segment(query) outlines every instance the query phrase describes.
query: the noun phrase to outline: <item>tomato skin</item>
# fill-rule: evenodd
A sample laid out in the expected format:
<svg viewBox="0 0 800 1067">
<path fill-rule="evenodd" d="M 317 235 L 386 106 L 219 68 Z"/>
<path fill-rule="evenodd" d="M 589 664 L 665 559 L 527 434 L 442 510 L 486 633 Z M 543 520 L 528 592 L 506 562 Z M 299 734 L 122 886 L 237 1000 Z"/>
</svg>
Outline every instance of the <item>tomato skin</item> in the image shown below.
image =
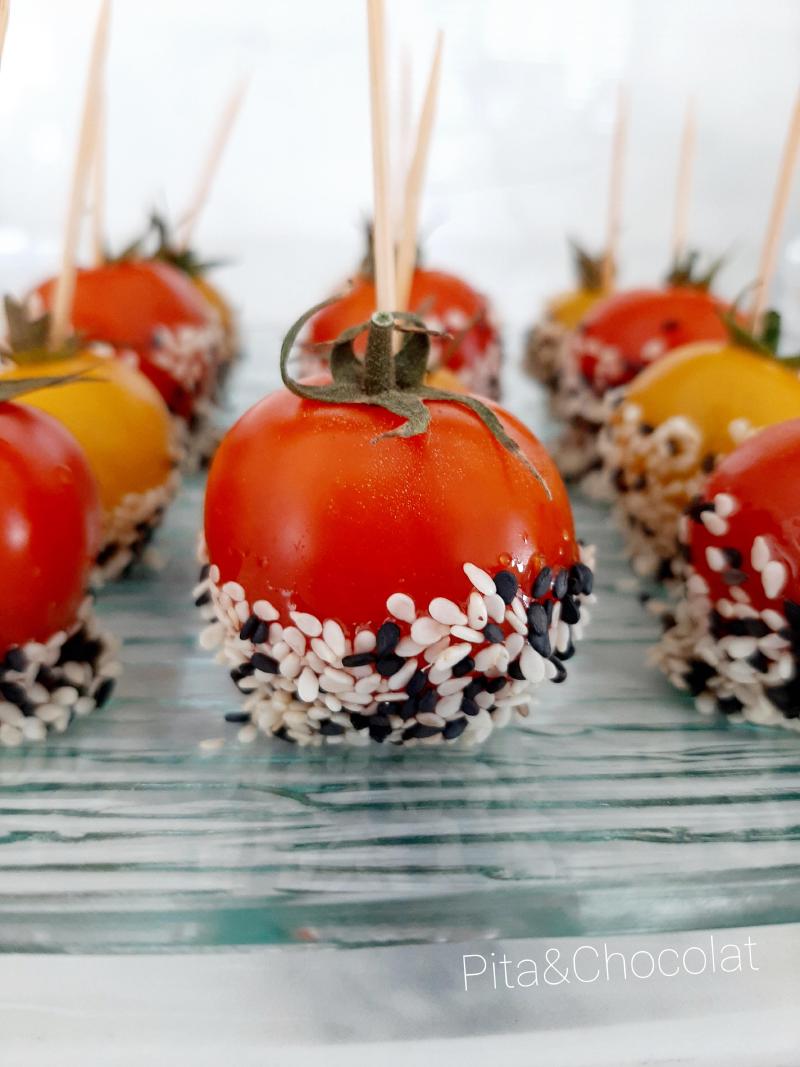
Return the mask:
<svg viewBox="0 0 800 1067">
<path fill-rule="evenodd" d="M 800 417 L 763 429 L 748 439 L 722 461 L 709 479 L 704 497 L 711 501 L 718 494 L 731 495 L 740 507 L 728 520 L 729 530 L 723 538 L 713 537 L 701 522 L 690 523 L 690 544 L 694 569 L 708 582 L 712 602 L 730 595 L 730 588 L 708 564 L 705 550 L 712 545 L 730 547 L 741 553 L 742 569 L 751 576 L 744 585 L 753 606 L 759 611 L 776 606 L 776 601 L 768 598 L 751 565 L 751 550 L 756 536 L 763 536 L 769 545 L 771 558 L 783 562 L 788 570 L 787 582 L 780 595 L 778 608 L 786 599 L 800 605 L 800 478 L 796 475 L 800 468 Z"/>
<path fill-rule="evenodd" d="M 553 322 L 567 330 L 574 330 L 600 302 L 606 300 L 610 294 L 610 290 L 581 288 L 563 292 L 552 298 L 547 304 L 545 312 L 547 320 Z"/>
<path fill-rule="evenodd" d="M 50 414 L 71 432 L 84 450 L 96 478 L 104 511 L 112 511 L 128 493 L 143 493 L 164 483 L 172 471 L 171 428 L 168 411 L 159 393 L 144 375 L 121 360 L 80 353 L 71 358 L 19 366 L 0 374 L 3 379 L 84 374 L 100 380 L 78 380 L 67 385 L 38 390 L 22 397 L 20 402 Z"/>
<path fill-rule="evenodd" d="M 434 595 L 464 603 L 471 587 L 461 567 L 469 561 L 493 573 L 502 567 L 514 569 L 526 589 L 543 564 L 570 567 L 578 558 L 570 506 L 562 481 L 544 449 L 518 420 L 494 406 L 506 429 L 545 478 L 554 496 L 551 503 L 530 471 L 493 439 L 475 415 L 455 403 L 436 401 L 428 405 L 432 418 L 428 433 L 409 439 L 375 437 L 400 425 L 400 418 L 380 408 L 364 405 L 331 405 L 299 398 L 284 390 L 263 399 L 239 420 L 224 439 L 211 468 L 206 496 L 205 531 L 210 560 L 220 568 L 222 582 L 233 580 L 244 586 L 250 602 L 265 597 L 280 611 L 303 610 L 334 619 L 350 630 L 360 626 L 376 627 L 387 618 L 386 599 L 394 592 L 406 592 L 423 611 Z"/>
<path fill-rule="evenodd" d="M 0 405 L 0 573 L 4 590 L 0 602 L 0 654 L 4 655 L 10 647 L 33 640 L 46 641 L 51 635 L 73 625 L 88 584 L 91 565 L 100 545 L 100 512 L 97 488 L 86 460 L 76 441 L 54 418 L 20 404 L 4 403 Z"/>
<path fill-rule="evenodd" d="M 696 341 L 728 341 L 728 330 L 721 317 L 725 305 L 708 292 L 697 288 L 672 287 L 660 290 L 641 289 L 619 292 L 598 303 L 590 312 L 576 334 L 574 352 L 582 375 L 600 396 L 608 389 L 618 387 L 630 381 L 646 366 L 665 352 Z M 613 364 L 609 366 L 598 356 L 598 346 L 614 353 Z"/>
<path fill-rule="evenodd" d="M 481 364 L 488 359 L 496 358 L 499 344 L 498 334 L 492 323 L 487 300 L 461 279 L 443 272 L 417 268 L 414 273 L 409 301 L 409 309 L 421 314 L 426 321 L 446 329 L 454 335 L 466 330 L 457 345 L 432 341 L 432 365 L 440 364 L 449 370 L 470 380 L 473 375 L 479 375 Z M 376 309 L 374 281 L 359 276 L 348 294 L 317 314 L 310 322 L 308 340 L 313 344 L 331 343 L 345 330 L 369 319 Z M 360 338 L 355 347 L 362 353 L 366 338 Z"/>
<path fill-rule="evenodd" d="M 168 264 L 155 260 L 131 260 L 109 262 L 95 268 L 79 270 L 77 274 L 72 316 L 73 327 L 88 342 L 102 342 L 111 345 L 118 354 L 130 349 L 138 355 L 141 370 L 156 386 L 170 410 L 184 418 L 190 418 L 196 399 L 207 394 L 212 384 L 209 371 L 194 388 L 187 388 L 159 363 L 158 327 L 174 330 L 185 326 L 203 330 L 212 324 L 212 312 L 200 291 L 185 274 Z M 57 279 L 50 279 L 34 290 L 47 310 L 52 307 Z"/>
</svg>

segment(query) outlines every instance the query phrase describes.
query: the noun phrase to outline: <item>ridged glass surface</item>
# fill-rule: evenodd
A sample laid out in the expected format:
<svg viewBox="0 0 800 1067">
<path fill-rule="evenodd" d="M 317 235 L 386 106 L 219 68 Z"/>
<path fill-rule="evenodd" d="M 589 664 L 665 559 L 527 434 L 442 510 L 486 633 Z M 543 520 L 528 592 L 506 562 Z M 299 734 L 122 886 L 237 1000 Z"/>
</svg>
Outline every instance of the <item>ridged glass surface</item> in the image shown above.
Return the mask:
<svg viewBox="0 0 800 1067">
<path fill-rule="evenodd" d="M 598 546 L 598 604 L 565 686 L 548 685 L 526 726 L 499 732 L 480 750 L 297 750 L 280 741 L 241 745 L 221 717 L 237 703 L 230 679 L 196 645 L 198 624 L 190 597 L 203 485 L 198 478 L 186 483 L 158 541 L 167 566 L 104 591 L 100 609 L 106 624 L 124 638 L 124 675 L 111 705 L 43 746 L 0 753 L 0 948 L 22 951 L 148 951 L 297 942 L 354 945 L 509 936 L 597 934 L 800 921 L 800 737 L 779 731 L 722 725 L 703 719 L 646 664 L 657 629 L 642 608 L 606 510 L 576 500 L 578 532 Z M 508 392 L 518 413 L 532 419 L 539 407 L 532 385 L 515 380 Z M 263 389 L 240 380 L 238 395 L 251 398 Z M 224 737 L 223 747 L 208 752 L 200 742 Z"/>
</svg>

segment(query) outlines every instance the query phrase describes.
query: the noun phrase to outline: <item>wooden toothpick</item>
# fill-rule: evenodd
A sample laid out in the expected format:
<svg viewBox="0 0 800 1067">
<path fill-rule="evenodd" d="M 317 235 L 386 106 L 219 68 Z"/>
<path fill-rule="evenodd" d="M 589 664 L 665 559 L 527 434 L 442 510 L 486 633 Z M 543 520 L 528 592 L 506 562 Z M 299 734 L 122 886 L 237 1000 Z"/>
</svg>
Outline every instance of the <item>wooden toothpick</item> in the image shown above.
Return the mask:
<svg viewBox="0 0 800 1067">
<path fill-rule="evenodd" d="M 752 328 L 757 331 L 761 317 L 768 305 L 769 292 L 777 261 L 777 257 L 782 228 L 791 192 L 792 181 L 800 150 L 800 93 L 799 91 L 790 121 L 779 170 L 768 223 L 762 247 L 761 257 L 754 290 L 754 298 L 751 312 Z"/>
<path fill-rule="evenodd" d="M 92 251 L 94 266 L 101 266 L 105 260 L 105 214 L 106 160 L 106 123 L 107 107 L 104 93 L 101 93 L 98 103 L 94 154 L 92 172 L 91 217 Z"/>
<path fill-rule="evenodd" d="M 377 311 L 396 311 L 395 258 L 389 166 L 388 102 L 385 52 L 385 16 L 383 0 L 367 0 L 368 38 L 373 170 L 374 222 L 374 249 Z"/>
<path fill-rule="evenodd" d="M 63 244 L 61 268 L 56 285 L 51 323 L 50 342 L 54 348 L 63 344 L 69 334 L 76 273 L 76 257 L 82 211 L 85 203 L 87 184 L 94 151 L 108 40 L 110 0 L 101 0 L 91 53 L 75 160 L 73 170 Z"/>
<path fill-rule="evenodd" d="M 618 89 L 616 113 L 612 144 L 612 151 L 608 193 L 607 226 L 606 245 L 602 268 L 602 284 L 604 289 L 610 289 L 613 283 L 614 269 L 617 262 L 621 229 L 624 161 L 627 140 L 628 98 L 626 87 L 621 84 Z"/>
<path fill-rule="evenodd" d="M 689 210 L 691 198 L 691 187 L 696 138 L 696 108 L 694 96 L 690 96 L 687 101 L 679 153 L 675 200 L 675 212 L 673 225 L 672 246 L 673 262 L 677 263 L 686 251 L 687 243 Z"/>
<path fill-rule="evenodd" d="M 10 0 L 0 0 L 0 56 L 1 58 L 5 40 L 8 24 L 10 9 Z"/>
<path fill-rule="evenodd" d="M 211 188 L 240 109 L 249 84 L 249 77 L 245 77 L 236 86 L 227 101 L 222 111 L 204 164 L 201 169 L 193 197 L 177 228 L 177 249 L 184 252 L 189 246 L 194 231 L 200 216 L 207 202 Z"/>
<path fill-rule="evenodd" d="M 397 310 L 407 310 L 409 301 L 417 252 L 417 237 L 422 190 L 429 151 L 439 89 L 443 43 L 443 32 L 438 34 L 423 104 L 417 128 L 415 144 L 406 179 L 400 239 L 397 261 Z"/>
</svg>

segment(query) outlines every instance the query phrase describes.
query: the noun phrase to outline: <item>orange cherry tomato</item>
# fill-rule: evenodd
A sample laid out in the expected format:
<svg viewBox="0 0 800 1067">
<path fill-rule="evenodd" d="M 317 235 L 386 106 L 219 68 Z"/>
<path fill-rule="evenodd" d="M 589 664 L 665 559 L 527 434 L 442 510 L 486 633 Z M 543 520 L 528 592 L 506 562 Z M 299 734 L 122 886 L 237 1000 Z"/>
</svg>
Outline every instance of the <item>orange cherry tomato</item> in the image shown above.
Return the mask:
<svg viewBox="0 0 800 1067">
<path fill-rule="evenodd" d="M 144 375 L 121 360 L 81 353 L 71 358 L 23 365 L 3 372 L 0 377 L 12 379 L 84 373 L 88 376 L 67 385 L 37 390 L 25 395 L 20 402 L 51 414 L 72 433 L 84 450 L 96 478 L 104 511 L 112 512 L 126 495 L 143 493 L 164 483 L 172 471 L 171 439 L 172 433 L 168 410 L 157 390 Z"/>
<path fill-rule="evenodd" d="M 464 603 L 471 588 L 462 566 L 470 562 L 494 574 L 500 568 L 512 569 L 527 589 L 542 567 L 571 567 L 578 559 L 571 509 L 564 486 L 546 450 L 519 421 L 494 405 L 501 422 L 551 489 L 552 501 L 522 461 L 503 448 L 474 414 L 449 401 L 428 402 L 432 422 L 427 433 L 411 438 L 375 438 L 403 421 L 383 408 L 364 404 L 334 405 L 279 391 L 259 402 L 228 432 L 212 464 L 206 495 L 205 530 L 210 560 L 220 568 L 221 580 L 241 583 L 251 603 L 265 597 L 280 611 L 309 611 L 339 621 L 349 632 L 361 626 L 377 627 L 387 618 L 386 599 L 395 592 L 407 593 L 422 609 L 436 595 Z"/>
<path fill-rule="evenodd" d="M 435 368 L 440 366 L 456 374 L 469 390 L 496 397 L 499 389 L 499 335 L 492 321 L 487 300 L 461 279 L 443 272 L 417 268 L 413 277 L 408 309 L 422 316 L 429 325 L 446 330 L 453 335 L 453 341 L 433 341 L 431 348 L 431 367 Z M 374 281 L 360 276 L 348 294 L 316 315 L 309 324 L 308 341 L 313 344 L 331 343 L 348 328 L 368 320 L 376 309 Z M 366 340 L 361 338 L 355 349 L 363 351 Z"/>
<path fill-rule="evenodd" d="M 87 588 L 91 566 L 100 544 L 100 513 L 97 489 L 87 461 L 76 441 L 56 420 L 43 413 L 15 403 L 1 403 L 0 408 L 0 572 L 3 586 L 0 601 L 0 656 L 10 648 L 32 640 L 45 641 L 55 633 L 73 624 Z"/>
<path fill-rule="evenodd" d="M 219 345 L 219 327 L 200 291 L 183 273 L 170 265 L 156 260 L 123 259 L 78 272 L 72 315 L 73 328 L 88 342 L 103 342 L 111 345 L 118 353 L 131 349 L 138 356 L 141 369 L 158 389 L 171 411 L 186 419 L 190 418 L 197 400 L 208 395 L 213 383 Z M 41 284 L 36 292 L 47 310 L 52 306 L 55 290 L 54 279 Z"/>
<path fill-rule="evenodd" d="M 728 330 L 720 315 L 726 306 L 706 290 L 688 287 L 672 287 L 659 290 L 642 289 L 619 292 L 594 306 L 575 335 L 573 351 L 582 376 L 598 395 L 629 382 L 645 367 L 673 349 L 697 341 L 727 341 Z"/>
</svg>

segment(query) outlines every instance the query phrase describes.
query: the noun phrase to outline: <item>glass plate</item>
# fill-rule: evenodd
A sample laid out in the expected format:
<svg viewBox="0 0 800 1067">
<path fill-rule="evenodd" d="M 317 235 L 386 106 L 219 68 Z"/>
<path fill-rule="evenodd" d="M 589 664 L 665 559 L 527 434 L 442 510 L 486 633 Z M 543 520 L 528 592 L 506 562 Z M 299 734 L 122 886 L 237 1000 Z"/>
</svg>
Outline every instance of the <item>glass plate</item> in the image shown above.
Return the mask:
<svg viewBox="0 0 800 1067">
<path fill-rule="evenodd" d="M 598 604 L 565 686 L 548 686 L 525 726 L 500 732 L 481 750 L 298 750 L 280 741 L 242 745 L 222 715 L 237 704 L 227 673 L 195 646 L 199 625 L 189 594 L 195 578 L 194 548 L 203 497 L 200 478 L 186 483 L 157 541 L 167 566 L 107 589 L 99 602 L 104 622 L 124 638 L 124 674 L 110 706 L 42 746 L 0 752 L 0 948 L 17 951 L 136 952 L 296 943 L 348 946 L 507 937 L 660 931 L 800 921 L 800 739 L 794 734 L 705 720 L 647 665 L 647 650 L 658 632 L 639 602 L 612 520 L 604 509 L 576 500 L 579 534 L 598 546 Z M 517 379 L 507 391 L 518 414 L 541 425 L 540 402 L 532 385 Z M 239 399 L 260 394 L 265 385 L 240 374 Z M 225 739 L 215 751 L 200 746 L 211 738 Z"/>
</svg>

